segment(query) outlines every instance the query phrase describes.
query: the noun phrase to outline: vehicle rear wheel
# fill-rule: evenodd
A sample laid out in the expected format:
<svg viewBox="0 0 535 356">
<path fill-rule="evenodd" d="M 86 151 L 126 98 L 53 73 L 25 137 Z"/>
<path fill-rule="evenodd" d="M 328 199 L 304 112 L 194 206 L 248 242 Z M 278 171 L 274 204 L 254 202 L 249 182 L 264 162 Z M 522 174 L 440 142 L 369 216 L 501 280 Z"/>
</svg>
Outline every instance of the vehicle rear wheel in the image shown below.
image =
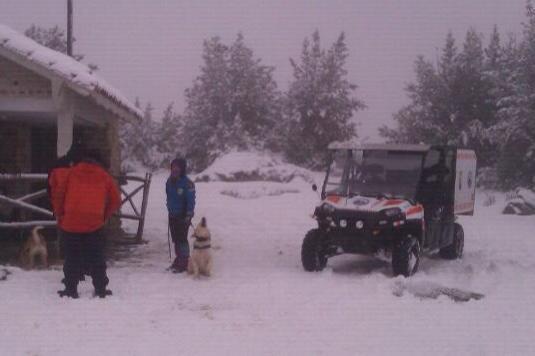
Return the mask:
<svg viewBox="0 0 535 356">
<path fill-rule="evenodd" d="M 452 243 L 450 245 L 440 249 L 439 253 L 442 258 L 452 260 L 461 258 L 463 253 L 464 247 L 464 233 L 463 229 L 461 225 L 455 222 L 454 227 L 454 234 Z"/>
<path fill-rule="evenodd" d="M 308 232 L 305 237 L 302 244 L 301 256 L 302 264 L 305 270 L 310 272 L 315 271 L 320 271 L 324 269 L 327 263 L 328 258 L 325 252 L 324 246 L 323 246 L 320 233 L 317 229 L 313 229 Z"/>
<path fill-rule="evenodd" d="M 413 275 L 418 269 L 419 264 L 420 260 L 420 248 L 418 240 L 414 238 L 410 238 L 398 244 L 393 248 L 392 255 L 392 268 L 394 276 L 402 275 L 406 277 Z"/>
</svg>

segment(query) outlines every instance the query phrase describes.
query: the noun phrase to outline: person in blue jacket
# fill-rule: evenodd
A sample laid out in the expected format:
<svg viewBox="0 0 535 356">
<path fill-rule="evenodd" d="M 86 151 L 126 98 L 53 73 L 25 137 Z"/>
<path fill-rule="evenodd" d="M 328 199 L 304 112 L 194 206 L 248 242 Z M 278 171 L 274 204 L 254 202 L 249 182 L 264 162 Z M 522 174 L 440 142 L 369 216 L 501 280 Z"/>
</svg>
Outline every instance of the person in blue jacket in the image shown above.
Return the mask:
<svg viewBox="0 0 535 356">
<path fill-rule="evenodd" d="M 180 273 L 186 271 L 190 254 L 188 239 L 188 233 L 194 213 L 196 196 L 194 183 L 186 176 L 187 163 L 185 159 L 181 158 L 176 158 L 171 163 L 171 171 L 166 183 L 166 194 L 167 198 L 166 202 L 169 216 L 169 227 L 172 240 L 174 244 L 176 257 L 169 269 L 176 273 Z"/>
</svg>

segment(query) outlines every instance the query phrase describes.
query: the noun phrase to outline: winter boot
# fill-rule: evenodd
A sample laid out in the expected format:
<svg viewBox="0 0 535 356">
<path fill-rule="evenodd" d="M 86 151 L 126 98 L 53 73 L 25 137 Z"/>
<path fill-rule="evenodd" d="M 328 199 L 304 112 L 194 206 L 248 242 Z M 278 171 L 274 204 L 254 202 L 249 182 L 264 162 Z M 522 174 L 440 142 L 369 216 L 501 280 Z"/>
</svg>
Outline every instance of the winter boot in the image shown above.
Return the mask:
<svg viewBox="0 0 535 356">
<path fill-rule="evenodd" d="M 179 259 L 180 258 L 176 257 L 173 262 L 167 269 L 167 271 L 170 271 L 175 272 L 179 267 Z"/>
<path fill-rule="evenodd" d="M 74 299 L 78 299 L 79 297 L 76 287 L 72 288 L 66 288 L 57 292 L 60 297 L 68 297 Z"/>
<path fill-rule="evenodd" d="M 95 289 L 94 296 L 97 297 L 101 298 L 105 298 L 112 295 L 112 291 L 108 289 L 104 288 L 98 288 L 100 289 Z"/>
<path fill-rule="evenodd" d="M 187 271 L 188 261 L 189 261 L 189 257 L 182 257 L 178 259 L 178 261 L 176 269 L 173 270 L 174 273 L 182 273 Z"/>
</svg>

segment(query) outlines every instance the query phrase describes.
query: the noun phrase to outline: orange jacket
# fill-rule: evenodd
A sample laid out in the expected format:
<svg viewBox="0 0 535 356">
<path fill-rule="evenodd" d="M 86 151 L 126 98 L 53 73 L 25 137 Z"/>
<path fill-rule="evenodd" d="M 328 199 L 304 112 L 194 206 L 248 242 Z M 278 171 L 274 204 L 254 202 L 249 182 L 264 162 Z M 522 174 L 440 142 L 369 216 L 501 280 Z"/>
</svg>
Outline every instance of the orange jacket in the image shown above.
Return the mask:
<svg viewBox="0 0 535 356">
<path fill-rule="evenodd" d="M 64 188 L 68 178 L 70 170 L 70 167 L 60 167 L 58 168 L 54 168 L 50 173 L 48 181 L 49 189 L 49 196 L 54 215 L 57 219 L 64 214 L 63 213 L 58 210 L 64 199 L 64 194 L 65 190 Z M 57 223 L 61 226 L 59 219 Z"/>
<path fill-rule="evenodd" d="M 81 233 L 91 232 L 100 229 L 109 217 L 118 210 L 121 204 L 121 200 L 119 191 L 112 177 L 99 165 L 85 162 L 81 162 L 70 169 L 66 182 L 57 189 L 56 194 L 59 197 L 64 197 L 62 201 L 58 198 L 56 207 L 59 225 L 66 232 Z"/>
</svg>

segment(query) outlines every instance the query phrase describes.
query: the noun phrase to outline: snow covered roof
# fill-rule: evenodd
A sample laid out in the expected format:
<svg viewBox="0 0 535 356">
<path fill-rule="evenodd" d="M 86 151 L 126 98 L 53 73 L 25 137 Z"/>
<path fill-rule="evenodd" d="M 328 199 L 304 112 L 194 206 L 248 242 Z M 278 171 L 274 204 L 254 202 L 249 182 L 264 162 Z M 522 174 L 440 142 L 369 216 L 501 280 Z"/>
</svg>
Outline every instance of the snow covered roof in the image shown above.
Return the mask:
<svg viewBox="0 0 535 356">
<path fill-rule="evenodd" d="M 7 52 L 13 55 L 21 65 L 29 62 L 42 68 L 52 77 L 60 77 L 71 89 L 84 96 L 90 96 L 98 103 L 103 104 L 103 99 L 112 103 L 126 111 L 129 114 L 137 118 L 142 118 L 142 112 L 137 108 L 116 89 L 97 75 L 86 65 L 64 54 L 41 45 L 22 34 L 19 33 L 7 26 L 0 24 L 0 55 Z"/>
<path fill-rule="evenodd" d="M 399 151 L 421 152 L 425 152 L 429 150 L 431 146 L 422 144 L 372 144 L 374 143 L 366 144 L 360 144 L 352 142 L 337 142 L 329 144 L 329 149 L 337 150 L 340 149 L 371 150 Z"/>
</svg>

